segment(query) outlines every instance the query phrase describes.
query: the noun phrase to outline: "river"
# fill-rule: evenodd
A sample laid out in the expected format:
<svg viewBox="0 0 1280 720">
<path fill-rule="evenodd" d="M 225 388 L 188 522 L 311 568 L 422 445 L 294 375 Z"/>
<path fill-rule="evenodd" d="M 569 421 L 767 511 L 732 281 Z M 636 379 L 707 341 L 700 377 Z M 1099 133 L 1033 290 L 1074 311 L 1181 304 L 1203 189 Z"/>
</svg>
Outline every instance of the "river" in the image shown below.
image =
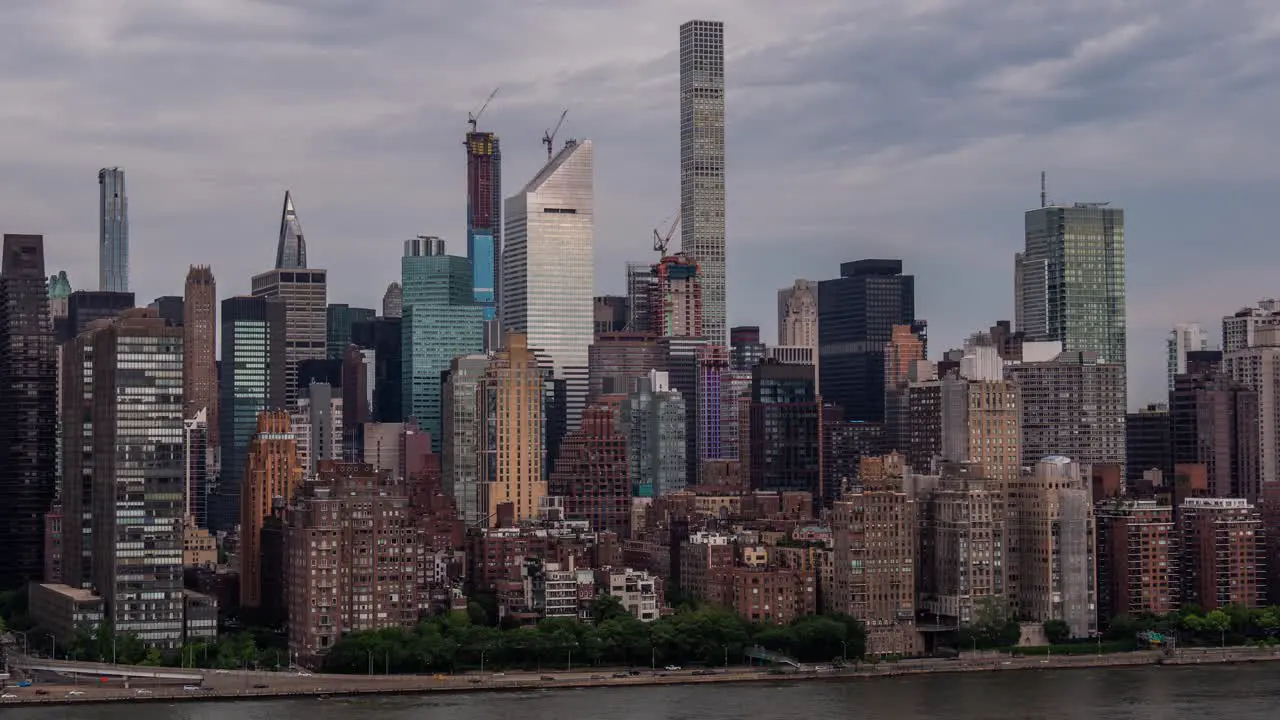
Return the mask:
<svg viewBox="0 0 1280 720">
<path fill-rule="evenodd" d="M 667 720 L 793 720 L 797 718 L 876 720 L 1024 720 L 1201 720 L 1210 716 L 1238 720 L 1273 720 L 1280 715 L 1280 664 L 1263 663 L 1233 666 L 1169 667 L 945 674 L 839 681 L 539 691 L 511 693 L 482 693 L 424 697 L 388 696 L 379 697 L 221 702 L 195 702 L 4 709 L 4 720 L 257 720 Z"/>
</svg>

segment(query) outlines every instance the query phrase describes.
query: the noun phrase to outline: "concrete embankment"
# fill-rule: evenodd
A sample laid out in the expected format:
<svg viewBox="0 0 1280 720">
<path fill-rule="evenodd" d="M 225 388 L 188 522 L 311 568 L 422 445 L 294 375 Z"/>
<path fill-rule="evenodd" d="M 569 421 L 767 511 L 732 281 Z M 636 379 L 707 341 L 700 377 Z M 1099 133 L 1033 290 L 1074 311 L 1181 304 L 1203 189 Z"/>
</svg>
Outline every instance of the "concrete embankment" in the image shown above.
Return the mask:
<svg viewBox="0 0 1280 720">
<path fill-rule="evenodd" d="M 1172 654 L 1152 651 L 1091 655 L 1012 656 L 992 655 L 945 660 L 913 660 L 864 664 L 844 669 L 809 668 L 782 672 L 751 668 L 734 668 L 711 671 L 644 671 L 637 675 L 600 671 L 451 675 L 385 675 L 381 676 L 297 675 L 281 673 L 207 673 L 202 688 L 166 686 L 99 687 L 88 683 L 68 684 L 39 683 L 27 688 L 11 688 L 5 691 L 17 697 L 0 699 L 0 706 L 9 705 L 198 701 L 351 696 L 381 694 L 407 694 L 507 692 L 554 689 L 628 687 L 714 683 L 844 681 L 890 676 L 936 673 L 1024 671 L 1138 666 L 1240 663 L 1280 660 L 1280 650 L 1255 648 L 1185 649 Z"/>
</svg>

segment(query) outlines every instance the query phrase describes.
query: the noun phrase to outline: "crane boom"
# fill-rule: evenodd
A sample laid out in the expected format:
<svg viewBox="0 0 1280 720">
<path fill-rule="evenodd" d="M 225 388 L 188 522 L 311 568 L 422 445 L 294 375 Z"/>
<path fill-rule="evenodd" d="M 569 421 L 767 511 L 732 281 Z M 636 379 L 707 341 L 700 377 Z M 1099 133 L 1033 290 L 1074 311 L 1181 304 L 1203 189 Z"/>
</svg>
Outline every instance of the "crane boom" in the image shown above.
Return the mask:
<svg viewBox="0 0 1280 720">
<path fill-rule="evenodd" d="M 478 111 L 473 114 L 469 112 L 468 115 L 468 122 L 471 127 L 471 132 L 476 132 L 478 121 L 489 104 L 499 91 L 500 87 L 495 87 Z"/>
<path fill-rule="evenodd" d="M 562 125 L 567 114 L 567 108 L 562 113 L 554 129 L 546 130 L 542 139 L 542 143 L 546 146 L 548 163 L 552 159 L 554 139 L 559 130 Z"/>
<path fill-rule="evenodd" d="M 653 249 L 659 253 L 661 257 L 665 257 L 671 239 L 680 223 L 682 215 L 682 208 L 676 210 L 676 212 L 665 234 L 662 234 L 658 228 L 654 228 L 653 232 L 654 238 Z"/>
</svg>

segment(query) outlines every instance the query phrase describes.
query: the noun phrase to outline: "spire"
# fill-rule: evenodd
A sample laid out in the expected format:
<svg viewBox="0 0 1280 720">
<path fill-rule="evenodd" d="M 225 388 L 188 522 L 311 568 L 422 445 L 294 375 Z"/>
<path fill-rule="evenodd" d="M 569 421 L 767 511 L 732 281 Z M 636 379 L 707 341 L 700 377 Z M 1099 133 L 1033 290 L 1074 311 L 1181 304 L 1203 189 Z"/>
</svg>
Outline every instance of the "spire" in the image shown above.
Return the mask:
<svg viewBox="0 0 1280 720">
<path fill-rule="evenodd" d="M 287 269 L 306 268 L 306 246 L 301 226 L 294 208 L 290 192 L 286 189 L 280 228 L 276 264 L 276 269 Z"/>
</svg>

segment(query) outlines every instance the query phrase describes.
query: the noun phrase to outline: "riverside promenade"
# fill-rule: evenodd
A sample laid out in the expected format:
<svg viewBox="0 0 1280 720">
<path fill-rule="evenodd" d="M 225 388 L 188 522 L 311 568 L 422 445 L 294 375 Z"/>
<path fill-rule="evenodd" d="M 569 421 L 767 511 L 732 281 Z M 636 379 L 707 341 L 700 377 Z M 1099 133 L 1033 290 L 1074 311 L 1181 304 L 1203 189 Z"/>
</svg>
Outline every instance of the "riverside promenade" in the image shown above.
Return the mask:
<svg viewBox="0 0 1280 720">
<path fill-rule="evenodd" d="M 927 659 L 859 664 L 841 669 L 818 665 L 786 670 L 756 667 L 709 668 L 674 671 L 647 668 L 630 675 L 626 670 L 590 668 L 533 672 L 491 672 L 448 675 L 350 675 L 186 669 L 179 672 L 204 676 L 199 685 L 179 685 L 146 678 L 98 683 L 86 675 L 96 669 L 126 672 L 127 666 L 64 663 L 79 669 L 81 674 L 71 678 L 45 672 L 31 687 L 8 687 L 0 701 L 0 706 L 124 702 L 219 701 L 225 700 L 396 694 L 467 693 L 535 690 L 758 682 L 845 681 L 918 674 L 970 672 L 1024 672 L 1037 670 L 1160 665 L 1225 664 L 1280 660 L 1280 649 L 1239 647 L 1218 649 L 1181 649 L 1172 654 L 1156 651 L 1087 655 L 1020 656 L 986 654 L 949 660 Z"/>
</svg>

